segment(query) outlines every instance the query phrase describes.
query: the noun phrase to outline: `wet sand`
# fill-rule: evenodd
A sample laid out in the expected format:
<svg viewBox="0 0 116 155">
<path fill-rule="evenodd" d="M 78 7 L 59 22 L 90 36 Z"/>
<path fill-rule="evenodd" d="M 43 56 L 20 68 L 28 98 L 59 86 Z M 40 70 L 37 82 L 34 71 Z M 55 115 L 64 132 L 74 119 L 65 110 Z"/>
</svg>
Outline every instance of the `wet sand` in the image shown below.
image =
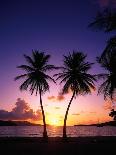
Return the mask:
<svg viewBox="0 0 116 155">
<path fill-rule="evenodd" d="M 42 138 L 38 137 L 32 137 L 34 138 L 28 137 L 0 137 L 0 154 L 3 155 L 9 154 L 12 155 L 37 155 L 35 154 L 42 155 L 84 155 L 104 155 L 109 154 L 107 155 L 113 154 L 115 155 L 116 153 L 116 137 L 80 137 L 68 138 L 68 140 L 67 142 L 63 142 L 61 137 L 57 137 L 53 138 L 52 137 L 48 139 L 48 142 L 44 142 Z"/>
</svg>

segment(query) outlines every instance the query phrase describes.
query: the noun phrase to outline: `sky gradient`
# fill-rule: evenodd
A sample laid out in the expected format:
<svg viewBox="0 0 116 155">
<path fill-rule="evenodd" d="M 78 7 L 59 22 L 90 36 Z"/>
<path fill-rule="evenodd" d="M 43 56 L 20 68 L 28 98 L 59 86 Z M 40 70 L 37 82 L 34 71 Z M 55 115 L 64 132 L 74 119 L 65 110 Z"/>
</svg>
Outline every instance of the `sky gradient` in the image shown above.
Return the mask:
<svg viewBox="0 0 116 155">
<path fill-rule="evenodd" d="M 87 59 L 91 62 L 95 62 L 96 56 L 100 55 L 105 47 L 107 39 L 113 34 L 106 34 L 102 32 L 98 31 L 92 31 L 88 28 L 88 24 L 93 20 L 97 12 L 101 10 L 105 7 L 115 7 L 116 5 L 115 0 L 79 0 L 60 1 L 31 0 L 10 0 L 12 1 L 5 0 L 1 0 L 0 3 L 0 119 L 7 119 L 24 120 L 20 116 L 23 110 L 29 112 L 29 114 L 26 113 L 24 119 L 25 120 L 36 121 L 37 116 L 40 123 L 41 121 L 40 110 L 39 101 L 39 96 L 31 96 L 29 92 L 20 92 L 19 89 L 20 81 L 14 82 L 14 77 L 22 72 L 15 67 L 25 63 L 23 56 L 22 54 L 31 55 L 32 49 L 43 51 L 51 55 L 50 63 L 51 63 L 57 66 L 62 65 L 62 55 L 67 54 L 74 50 L 82 51 L 88 55 Z M 68 121 L 68 125 L 87 123 L 85 124 L 96 123 L 99 119 L 101 122 L 107 121 L 112 119 L 107 115 L 112 107 L 110 102 L 105 102 L 102 95 L 97 97 L 97 90 L 91 94 L 93 95 L 80 96 L 75 99 L 72 104 L 69 114 Z M 61 96 L 59 93 L 62 87 L 57 82 L 57 85 L 50 83 L 51 88 L 50 91 L 43 96 L 43 101 L 46 114 L 47 118 L 47 123 L 51 124 L 62 125 L 65 112 L 67 106 L 71 96 L 71 92 L 65 96 Z M 99 65 L 96 63 L 91 71 L 92 74 L 103 72 Z M 19 117 L 15 115 L 18 113 Z M 54 72 L 50 74 L 54 75 Z M 18 108 L 19 113 L 17 111 Z"/>
</svg>

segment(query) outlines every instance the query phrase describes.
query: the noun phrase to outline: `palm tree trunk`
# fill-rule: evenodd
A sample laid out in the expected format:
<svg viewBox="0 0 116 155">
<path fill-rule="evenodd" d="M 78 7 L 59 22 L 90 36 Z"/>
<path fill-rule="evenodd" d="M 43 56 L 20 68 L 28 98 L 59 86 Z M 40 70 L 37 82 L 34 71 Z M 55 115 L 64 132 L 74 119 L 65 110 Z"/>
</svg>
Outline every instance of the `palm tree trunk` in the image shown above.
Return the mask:
<svg viewBox="0 0 116 155">
<path fill-rule="evenodd" d="M 69 109 L 73 99 L 75 95 L 75 92 L 73 92 L 73 94 L 71 98 L 66 111 L 64 120 L 63 133 L 63 139 L 66 139 L 67 138 L 66 131 L 66 123 Z"/>
<path fill-rule="evenodd" d="M 43 138 L 46 139 L 48 138 L 47 132 L 46 125 L 45 115 L 42 103 L 42 100 L 41 89 L 39 89 L 40 97 L 40 103 L 42 112 L 43 120 L 43 125 L 44 129 L 43 134 Z"/>
</svg>

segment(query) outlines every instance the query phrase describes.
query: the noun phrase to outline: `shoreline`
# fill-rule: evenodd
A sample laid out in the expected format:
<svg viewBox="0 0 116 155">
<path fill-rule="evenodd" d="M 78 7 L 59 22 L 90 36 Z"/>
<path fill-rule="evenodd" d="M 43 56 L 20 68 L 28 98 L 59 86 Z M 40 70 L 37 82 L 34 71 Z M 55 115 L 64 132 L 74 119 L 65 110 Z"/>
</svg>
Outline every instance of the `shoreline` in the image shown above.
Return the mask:
<svg viewBox="0 0 116 155">
<path fill-rule="evenodd" d="M 82 136 L 78 137 L 67 137 L 67 140 L 70 142 L 77 141 L 81 141 L 79 142 L 83 141 L 87 140 L 87 141 L 91 140 L 95 140 L 95 139 L 99 141 L 100 140 L 106 140 L 107 141 L 112 140 L 116 140 L 116 136 Z M 18 137 L 12 136 L 6 136 L 4 137 L 0 137 L 0 143 L 3 141 L 14 141 L 12 140 L 21 141 L 40 141 L 40 143 L 43 139 L 43 137 L 26 137 L 16 136 Z M 60 141 L 62 141 L 62 137 L 48 137 L 48 142 L 55 141 L 55 142 Z"/>
<path fill-rule="evenodd" d="M 1 149 L 0 152 L 5 155 L 6 154 L 19 155 L 30 155 L 34 154 L 34 155 L 38 154 L 43 155 L 60 155 L 71 154 L 69 155 L 75 154 L 73 155 L 77 154 L 81 155 L 81 154 L 85 155 L 86 154 L 97 154 L 95 155 L 102 154 L 111 154 L 115 152 L 116 152 L 115 148 L 116 144 L 116 136 L 99 136 L 95 137 L 69 137 L 67 141 L 68 142 L 63 142 L 62 137 L 50 137 L 48 138 L 48 142 L 44 142 L 42 137 L 0 137 L 0 145 Z"/>
</svg>

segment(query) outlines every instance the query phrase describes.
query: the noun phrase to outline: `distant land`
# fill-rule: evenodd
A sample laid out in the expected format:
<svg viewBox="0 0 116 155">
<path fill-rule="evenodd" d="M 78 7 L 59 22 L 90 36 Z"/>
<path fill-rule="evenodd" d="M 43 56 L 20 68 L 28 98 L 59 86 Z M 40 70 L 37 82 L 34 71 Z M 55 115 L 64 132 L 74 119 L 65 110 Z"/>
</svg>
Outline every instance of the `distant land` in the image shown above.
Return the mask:
<svg viewBox="0 0 116 155">
<path fill-rule="evenodd" d="M 83 124 L 75 125 L 73 126 L 96 126 L 100 127 L 105 126 L 116 126 L 116 121 L 108 121 L 110 122 L 106 122 L 97 124 L 91 124 L 87 125 Z"/>
<path fill-rule="evenodd" d="M 6 121 L 0 120 L 0 126 L 40 126 L 42 125 L 38 124 L 31 123 L 27 121 Z"/>
<path fill-rule="evenodd" d="M 8 121 L 0 120 L 0 126 L 43 126 L 40 124 L 31 123 L 27 121 L 9 121 L 11 120 Z M 86 124 L 73 125 L 76 126 L 96 126 L 100 127 L 105 126 L 116 126 L 116 121 L 110 121 L 108 122 L 96 124 L 84 125 Z M 50 126 L 49 124 L 48 126 Z"/>
</svg>

